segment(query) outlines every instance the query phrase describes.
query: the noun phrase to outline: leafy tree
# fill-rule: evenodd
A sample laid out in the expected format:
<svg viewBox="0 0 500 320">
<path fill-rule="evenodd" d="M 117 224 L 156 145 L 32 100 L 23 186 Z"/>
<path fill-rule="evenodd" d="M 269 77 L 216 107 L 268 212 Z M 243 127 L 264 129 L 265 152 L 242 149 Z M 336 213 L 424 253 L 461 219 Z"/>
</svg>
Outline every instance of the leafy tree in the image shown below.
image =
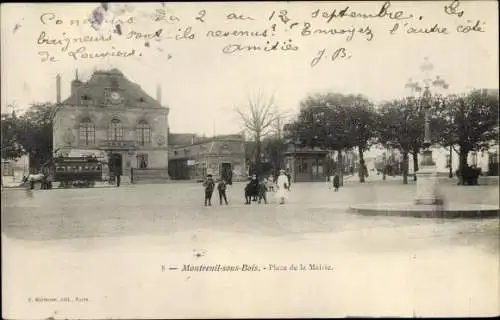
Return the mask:
<svg viewBox="0 0 500 320">
<path fill-rule="evenodd" d="M 349 100 L 346 106 L 348 114 L 346 126 L 349 133 L 349 142 L 358 149 L 359 159 L 359 177 L 361 183 L 365 182 L 365 177 L 367 173 L 364 157 L 364 152 L 369 149 L 370 146 L 376 142 L 375 135 L 377 119 L 377 115 L 373 105 L 369 100 L 361 95 L 350 95 L 345 98 Z"/>
<path fill-rule="evenodd" d="M 1 115 L 1 119 L 2 141 L 1 155 L 2 159 L 17 159 L 23 155 L 25 151 L 21 144 L 19 143 L 21 131 L 21 122 L 15 111 L 12 111 L 12 113 L 6 113 Z"/>
<path fill-rule="evenodd" d="M 469 152 L 474 151 L 482 151 L 486 150 L 493 145 L 498 143 L 499 94 L 497 90 L 483 90 L 475 90 L 467 94 L 457 95 L 451 95 L 434 101 L 433 108 L 434 113 L 440 120 L 440 130 L 438 136 L 442 146 L 451 146 L 459 155 L 459 172 L 461 173 L 468 168 L 467 160 Z M 463 175 L 459 174 L 460 183 L 463 183 Z"/>
<path fill-rule="evenodd" d="M 355 145 L 352 137 L 351 126 L 350 107 L 353 106 L 353 97 L 334 93 L 308 95 L 301 103 L 301 110 L 296 120 L 287 126 L 288 138 L 300 146 L 317 147 L 328 150 L 333 150 L 337 151 L 338 163 L 336 169 L 340 177 L 341 186 L 343 183 L 343 163 L 342 151 L 351 149 Z"/>
<path fill-rule="evenodd" d="M 262 145 L 263 143 L 263 150 L 270 162 L 272 166 L 274 173 L 279 169 L 283 167 L 284 155 L 288 147 L 288 145 L 285 140 L 276 136 L 272 136 L 274 137 L 269 137 L 264 139 Z"/>
<path fill-rule="evenodd" d="M 49 103 L 33 103 L 25 113 L 19 116 L 15 113 L 11 115 L 2 115 L 2 157 L 12 158 L 16 158 L 23 154 L 28 153 L 30 158 L 30 168 L 38 168 L 47 160 L 51 158 L 52 154 L 52 122 L 53 104 Z"/>
<path fill-rule="evenodd" d="M 396 148 L 400 150 L 403 156 L 403 183 L 408 184 L 408 165 L 409 153 L 413 150 L 420 148 L 424 133 L 424 125 L 422 111 L 418 104 L 418 101 L 414 99 L 400 99 L 383 103 L 379 109 L 378 118 L 378 125 L 377 132 L 378 142 L 383 145 L 391 144 Z"/>
</svg>

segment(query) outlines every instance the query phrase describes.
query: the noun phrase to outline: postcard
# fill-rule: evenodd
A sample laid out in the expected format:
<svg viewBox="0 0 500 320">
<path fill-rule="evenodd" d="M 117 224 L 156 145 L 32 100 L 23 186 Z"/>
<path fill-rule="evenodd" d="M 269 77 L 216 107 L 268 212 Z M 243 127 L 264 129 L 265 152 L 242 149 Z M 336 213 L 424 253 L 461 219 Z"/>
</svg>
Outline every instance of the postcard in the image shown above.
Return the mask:
<svg viewBox="0 0 500 320">
<path fill-rule="evenodd" d="M 8 3 L 1 5 L 2 249 L 2 316 L 6 319 L 94 319 L 386 317 L 496 316 L 500 309 L 498 142 L 499 95 L 498 8 L 496 1 L 449 1 L 338 1 L 87 3 Z"/>
</svg>

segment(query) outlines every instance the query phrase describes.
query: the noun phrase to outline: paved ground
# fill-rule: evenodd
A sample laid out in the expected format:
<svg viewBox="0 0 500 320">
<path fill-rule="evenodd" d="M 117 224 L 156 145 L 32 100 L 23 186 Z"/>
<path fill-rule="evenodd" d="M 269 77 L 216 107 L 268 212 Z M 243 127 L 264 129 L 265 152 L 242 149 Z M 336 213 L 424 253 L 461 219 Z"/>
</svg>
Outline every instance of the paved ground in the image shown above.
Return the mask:
<svg viewBox="0 0 500 320">
<path fill-rule="evenodd" d="M 269 205 L 243 206 L 243 184 L 235 184 L 230 191 L 230 206 L 219 206 L 215 193 L 212 207 L 202 207 L 203 193 L 199 184 L 143 185 L 93 189 L 39 190 L 32 193 L 17 189 L 2 190 L 2 237 L 4 284 L 4 317 L 13 318 L 180 317 L 311 316 L 377 315 L 417 316 L 494 315 L 499 314 L 499 219 L 477 220 L 448 220 L 358 216 L 347 213 L 348 206 L 354 203 L 411 201 L 416 186 L 381 182 L 362 185 L 349 183 L 336 194 L 323 183 L 304 183 L 292 185 L 290 201 L 284 206 L 277 205 L 274 197 Z M 441 190 L 449 200 L 458 203 L 498 204 L 498 186 L 462 187 L 448 185 Z M 169 265 L 182 268 L 182 264 L 256 264 L 262 272 L 215 272 L 207 273 L 168 271 Z M 286 266 L 310 263 L 333 266 L 331 271 L 270 271 L 269 263 Z M 70 296 L 71 302 L 28 302 L 28 298 L 58 298 Z"/>
</svg>

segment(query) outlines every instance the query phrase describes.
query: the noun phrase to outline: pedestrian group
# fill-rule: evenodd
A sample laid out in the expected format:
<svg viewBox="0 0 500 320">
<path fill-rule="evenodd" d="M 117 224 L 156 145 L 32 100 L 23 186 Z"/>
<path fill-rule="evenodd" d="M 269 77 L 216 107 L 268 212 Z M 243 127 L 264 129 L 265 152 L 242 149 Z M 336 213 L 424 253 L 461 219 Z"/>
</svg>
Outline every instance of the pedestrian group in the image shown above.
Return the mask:
<svg viewBox="0 0 500 320">
<path fill-rule="evenodd" d="M 280 170 L 277 178 L 272 180 L 272 175 L 268 178 L 263 177 L 258 180 L 257 175 L 253 174 L 250 178 L 244 189 L 245 205 L 250 205 L 252 201 L 267 204 L 268 202 L 267 191 L 275 191 L 280 204 L 284 204 L 291 186 L 291 177 L 289 173 L 285 172 L 285 170 Z M 215 189 L 216 182 L 215 182 L 212 174 L 208 174 L 203 183 L 205 195 L 205 206 L 212 206 L 211 200 Z M 223 177 L 218 182 L 217 187 L 220 205 L 228 205 L 226 190 L 227 190 L 227 183 Z"/>
</svg>

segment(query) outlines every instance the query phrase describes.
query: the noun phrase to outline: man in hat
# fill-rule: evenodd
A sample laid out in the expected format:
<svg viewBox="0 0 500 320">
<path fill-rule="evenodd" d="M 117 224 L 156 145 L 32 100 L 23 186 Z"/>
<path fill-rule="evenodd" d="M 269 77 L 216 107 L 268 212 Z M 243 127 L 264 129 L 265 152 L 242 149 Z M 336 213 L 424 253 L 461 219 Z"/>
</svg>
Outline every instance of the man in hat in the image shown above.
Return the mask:
<svg viewBox="0 0 500 320">
<path fill-rule="evenodd" d="M 259 186 L 259 181 L 256 174 L 253 174 L 250 183 L 250 192 L 252 196 L 252 200 L 255 201 L 257 201 Z"/>
<path fill-rule="evenodd" d="M 226 193 L 227 184 L 224 178 L 220 178 L 222 179 L 220 180 L 217 187 L 219 195 L 220 203 L 220 205 L 223 205 L 223 199 L 226 205 L 228 205 L 228 203 Z"/>
<path fill-rule="evenodd" d="M 205 189 L 205 206 L 211 206 L 211 200 L 215 186 L 215 183 L 213 179 L 211 174 L 208 174 L 206 179 L 203 184 L 203 185 Z"/>
</svg>

